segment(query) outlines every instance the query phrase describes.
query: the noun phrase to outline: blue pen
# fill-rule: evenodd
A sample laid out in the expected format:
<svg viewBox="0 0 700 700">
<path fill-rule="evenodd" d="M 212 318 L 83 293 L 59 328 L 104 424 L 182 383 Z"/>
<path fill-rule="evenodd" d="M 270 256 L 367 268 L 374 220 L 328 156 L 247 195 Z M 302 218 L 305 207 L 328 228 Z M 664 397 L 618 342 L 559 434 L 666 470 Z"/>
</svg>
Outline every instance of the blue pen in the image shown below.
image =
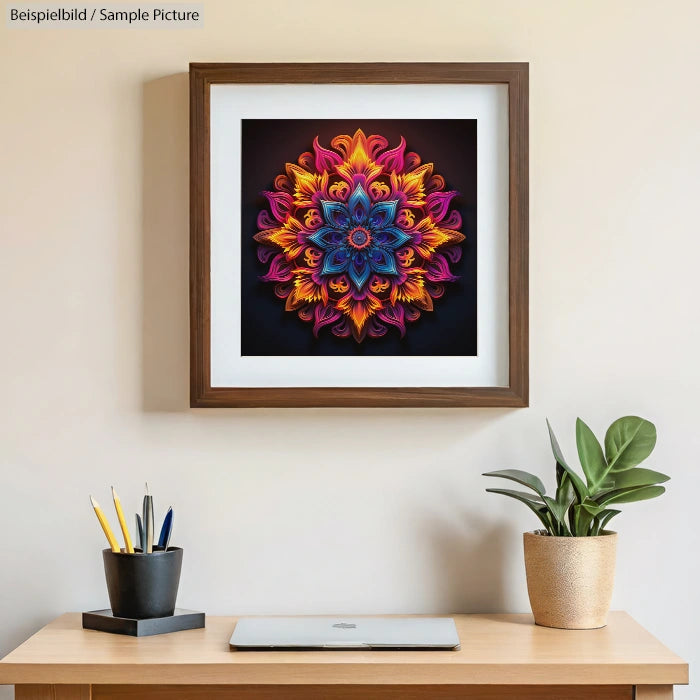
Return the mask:
<svg viewBox="0 0 700 700">
<path fill-rule="evenodd" d="M 145 541 L 142 521 L 141 517 L 137 512 L 136 517 L 136 524 L 139 544 L 143 553 L 145 553 Z"/>
<path fill-rule="evenodd" d="M 167 551 L 172 531 L 173 519 L 173 510 L 171 506 L 168 510 L 164 519 L 159 538 L 158 545 Z"/>
</svg>

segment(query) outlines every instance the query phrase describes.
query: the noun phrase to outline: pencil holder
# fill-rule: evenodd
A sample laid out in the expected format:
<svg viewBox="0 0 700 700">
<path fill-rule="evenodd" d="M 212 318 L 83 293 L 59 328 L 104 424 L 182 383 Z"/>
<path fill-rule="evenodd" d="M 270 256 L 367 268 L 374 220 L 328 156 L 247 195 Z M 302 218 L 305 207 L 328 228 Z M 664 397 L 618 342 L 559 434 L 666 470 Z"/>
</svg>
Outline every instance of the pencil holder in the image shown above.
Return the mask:
<svg viewBox="0 0 700 700">
<path fill-rule="evenodd" d="M 103 550 L 103 559 L 109 598 L 114 617 L 142 619 L 172 616 L 175 609 L 182 563 L 183 549 L 176 547 L 170 547 L 165 551 L 155 551 L 151 554 L 133 553 L 116 553 L 108 549 Z"/>
</svg>

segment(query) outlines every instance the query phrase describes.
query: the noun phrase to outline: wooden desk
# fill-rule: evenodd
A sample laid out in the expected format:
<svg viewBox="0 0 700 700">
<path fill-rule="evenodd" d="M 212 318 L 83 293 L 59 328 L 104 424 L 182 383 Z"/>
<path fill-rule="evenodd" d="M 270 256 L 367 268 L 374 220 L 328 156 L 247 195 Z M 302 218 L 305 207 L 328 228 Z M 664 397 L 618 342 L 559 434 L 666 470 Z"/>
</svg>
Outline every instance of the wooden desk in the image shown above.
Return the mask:
<svg viewBox="0 0 700 700">
<path fill-rule="evenodd" d="M 121 636 L 81 629 L 81 615 L 73 613 L 57 618 L 0 662 L 0 684 L 16 684 L 16 700 L 350 700 L 463 700 L 467 699 L 570 700 L 589 699 L 602 700 L 671 700 L 674 684 L 688 683 L 688 665 L 660 643 L 624 612 L 611 613 L 608 628 L 588 631 L 567 631 L 535 627 L 530 615 L 454 615 L 462 645 L 461 651 L 397 652 L 388 651 L 254 652 L 230 652 L 228 642 L 237 618 L 229 617 L 208 617 L 207 628 L 144 638 Z"/>
</svg>

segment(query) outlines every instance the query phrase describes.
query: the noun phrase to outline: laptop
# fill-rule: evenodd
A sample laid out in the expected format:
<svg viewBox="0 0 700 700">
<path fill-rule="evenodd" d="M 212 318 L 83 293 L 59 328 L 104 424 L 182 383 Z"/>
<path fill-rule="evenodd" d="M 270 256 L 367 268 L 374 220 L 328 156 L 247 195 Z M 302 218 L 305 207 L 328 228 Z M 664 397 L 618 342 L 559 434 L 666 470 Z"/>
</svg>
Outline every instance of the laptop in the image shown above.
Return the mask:
<svg viewBox="0 0 700 700">
<path fill-rule="evenodd" d="M 230 640 L 231 648 L 237 650 L 347 650 L 370 649 L 401 650 L 450 650 L 459 649 L 460 642 L 453 618 L 444 617 L 395 618 L 381 617 L 298 617 L 252 617 L 239 619 Z"/>
</svg>

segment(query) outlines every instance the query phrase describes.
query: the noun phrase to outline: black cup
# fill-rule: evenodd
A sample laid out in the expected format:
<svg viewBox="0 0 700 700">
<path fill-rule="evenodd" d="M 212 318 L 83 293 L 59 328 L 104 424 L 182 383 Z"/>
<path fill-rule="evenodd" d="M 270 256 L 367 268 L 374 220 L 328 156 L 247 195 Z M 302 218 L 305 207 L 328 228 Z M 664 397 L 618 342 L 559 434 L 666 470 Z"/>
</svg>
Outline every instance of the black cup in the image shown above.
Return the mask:
<svg viewBox="0 0 700 700">
<path fill-rule="evenodd" d="M 104 566 L 111 608 L 115 617 L 142 619 L 173 616 L 175 608 L 181 570 L 183 550 L 177 547 L 170 547 L 165 551 L 155 551 L 151 554 L 133 553 L 116 553 L 108 549 L 103 550 Z"/>
</svg>

